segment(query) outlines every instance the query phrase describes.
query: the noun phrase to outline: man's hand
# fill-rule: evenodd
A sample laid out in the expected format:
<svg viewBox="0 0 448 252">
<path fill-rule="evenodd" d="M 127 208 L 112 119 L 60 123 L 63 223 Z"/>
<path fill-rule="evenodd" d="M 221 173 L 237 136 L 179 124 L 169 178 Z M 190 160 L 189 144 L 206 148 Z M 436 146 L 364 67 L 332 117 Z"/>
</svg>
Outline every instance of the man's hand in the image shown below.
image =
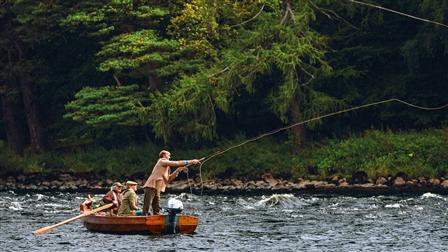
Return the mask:
<svg viewBox="0 0 448 252">
<path fill-rule="evenodd" d="M 194 165 L 199 163 L 201 162 L 197 159 L 193 159 L 189 161 L 191 162 L 190 163 Z"/>
<path fill-rule="evenodd" d="M 118 201 L 113 201 L 112 204 L 113 202 L 114 206 L 118 207 Z"/>
<path fill-rule="evenodd" d="M 188 168 L 184 166 L 185 167 L 179 167 L 176 169 L 176 173 L 180 173 L 181 172 L 189 170 L 188 169 Z"/>
</svg>

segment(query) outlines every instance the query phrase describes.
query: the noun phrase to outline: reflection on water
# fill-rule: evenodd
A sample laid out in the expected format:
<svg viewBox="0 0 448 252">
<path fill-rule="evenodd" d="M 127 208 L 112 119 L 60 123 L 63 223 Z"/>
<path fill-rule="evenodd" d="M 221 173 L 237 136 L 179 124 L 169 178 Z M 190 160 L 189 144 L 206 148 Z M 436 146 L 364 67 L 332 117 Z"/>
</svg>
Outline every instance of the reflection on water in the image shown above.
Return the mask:
<svg viewBox="0 0 448 252">
<path fill-rule="evenodd" d="M 11 191 L 0 193 L 0 242 L 3 251 L 120 251 L 124 249 L 165 251 L 174 250 L 264 251 L 272 249 L 290 251 L 304 250 L 311 251 L 443 251 L 448 247 L 448 200 L 447 196 L 430 193 L 419 195 L 358 197 L 311 195 L 277 194 L 258 196 L 200 196 L 188 194 L 170 195 L 163 195 L 162 205 L 166 205 L 166 200 L 170 197 L 175 197 L 183 201 L 186 212 L 200 216 L 200 223 L 195 235 L 148 236 L 144 235 L 117 235 L 93 233 L 86 230 L 80 221 L 60 227 L 47 235 L 36 236 L 30 233 L 34 230 L 78 215 L 79 204 L 85 198 L 83 193 L 37 193 L 19 194 Z M 99 199 L 102 195 L 94 195 Z"/>
</svg>

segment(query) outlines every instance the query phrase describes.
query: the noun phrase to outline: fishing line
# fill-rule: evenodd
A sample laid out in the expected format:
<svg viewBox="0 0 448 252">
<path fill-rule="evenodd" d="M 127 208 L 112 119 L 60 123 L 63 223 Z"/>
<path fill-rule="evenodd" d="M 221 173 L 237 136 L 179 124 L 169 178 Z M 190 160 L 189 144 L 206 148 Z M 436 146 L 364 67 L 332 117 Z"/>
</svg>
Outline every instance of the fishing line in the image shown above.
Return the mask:
<svg viewBox="0 0 448 252">
<path fill-rule="evenodd" d="M 390 9 L 380 6 L 368 3 L 358 1 L 354 0 L 347 0 L 353 3 L 370 7 L 375 8 L 386 11 L 404 16 L 421 21 L 430 23 L 448 28 L 448 25 L 438 22 L 422 18 L 418 17 L 408 14 L 394 10 Z"/>
<path fill-rule="evenodd" d="M 187 171 L 189 171 L 188 167 L 186 171 L 187 181 L 188 185 L 190 189 L 190 194 L 193 195 L 192 186 L 190 185 L 189 172 Z"/>
<path fill-rule="evenodd" d="M 309 119 L 299 122 L 280 128 L 267 132 L 238 144 L 221 151 L 217 151 L 217 152 L 207 157 L 202 158 L 199 167 L 199 172 L 201 187 L 201 197 L 203 194 L 203 189 L 202 168 L 203 164 L 215 157 L 223 154 L 231 150 L 242 146 L 248 143 L 256 141 L 264 137 L 275 134 L 282 131 L 304 124 L 321 119 L 348 112 L 357 110 L 359 109 L 387 103 L 392 102 L 396 102 L 415 108 L 423 110 L 430 111 L 440 110 L 448 107 L 448 103 L 442 106 L 436 107 L 425 107 L 416 105 L 396 98 L 370 103 L 363 105 L 345 109 Z M 193 189 L 190 187 L 191 193 Z"/>
<path fill-rule="evenodd" d="M 187 182 L 190 190 L 190 196 L 192 200 L 193 198 L 193 190 L 191 184 L 190 185 L 189 171 L 188 166 L 190 165 L 185 166 L 187 167 L 186 174 L 187 178 Z M 196 212 L 197 214 L 197 211 L 195 207 L 192 207 L 194 215 Z"/>
</svg>

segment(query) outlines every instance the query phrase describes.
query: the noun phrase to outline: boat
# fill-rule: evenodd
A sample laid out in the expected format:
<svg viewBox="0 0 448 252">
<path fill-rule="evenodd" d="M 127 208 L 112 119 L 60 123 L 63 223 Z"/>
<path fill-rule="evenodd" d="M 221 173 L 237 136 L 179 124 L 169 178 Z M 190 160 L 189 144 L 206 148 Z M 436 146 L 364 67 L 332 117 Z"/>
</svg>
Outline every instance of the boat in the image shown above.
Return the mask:
<svg viewBox="0 0 448 252">
<path fill-rule="evenodd" d="M 168 214 L 160 215 L 138 216 L 119 216 L 112 214 L 114 213 L 110 209 L 108 213 L 100 212 L 92 214 L 87 214 L 93 210 L 92 205 L 92 200 L 89 195 L 88 198 L 85 202 L 81 204 L 80 209 L 82 213 L 87 213 L 82 219 L 85 227 L 91 231 L 106 233 L 129 234 L 149 234 L 156 235 L 182 233 L 183 234 L 192 234 L 194 233 L 199 222 L 199 218 L 195 216 L 180 214 L 183 209 L 183 203 L 176 199 L 170 199 L 168 203 Z"/>
<path fill-rule="evenodd" d="M 194 233 L 199 222 L 199 218 L 195 216 L 179 214 L 181 215 L 169 215 L 171 214 L 163 215 L 139 216 L 117 216 L 96 214 L 98 215 L 90 215 L 83 218 L 84 225 L 88 230 L 98 232 L 106 233 L 129 234 L 147 234 L 156 235 L 180 233 L 185 234 L 192 234 Z"/>
</svg>

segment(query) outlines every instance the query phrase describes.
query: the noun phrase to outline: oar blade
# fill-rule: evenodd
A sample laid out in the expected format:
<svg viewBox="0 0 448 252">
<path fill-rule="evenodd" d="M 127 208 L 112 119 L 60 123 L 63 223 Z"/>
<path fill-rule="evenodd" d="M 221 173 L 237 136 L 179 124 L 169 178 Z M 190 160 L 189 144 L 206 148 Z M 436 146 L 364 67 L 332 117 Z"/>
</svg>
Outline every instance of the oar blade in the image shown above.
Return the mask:
<svg viewBox="0 0 448 252">
<path fill-rule="evenodd" d="M 47 234 L 51 229 L 49 227 L 46 227 L 33 231 L 33 234 Z"/>
<path fill-rule="evenodd" d="M 84 217 L 101 211 L 109 208 L 113 206 L 113 204 L 111 203 L 95 209 L 89 212 L 85 213 L 82 214 L 67 220 L 61 222 L 51 226 L 49 226 L 33 231 L 33 234 L 45 234 L 49 232 L 51 230 L 55 228 L 71 222 L 75 220 L 80 219 Z"/>
</svg>

